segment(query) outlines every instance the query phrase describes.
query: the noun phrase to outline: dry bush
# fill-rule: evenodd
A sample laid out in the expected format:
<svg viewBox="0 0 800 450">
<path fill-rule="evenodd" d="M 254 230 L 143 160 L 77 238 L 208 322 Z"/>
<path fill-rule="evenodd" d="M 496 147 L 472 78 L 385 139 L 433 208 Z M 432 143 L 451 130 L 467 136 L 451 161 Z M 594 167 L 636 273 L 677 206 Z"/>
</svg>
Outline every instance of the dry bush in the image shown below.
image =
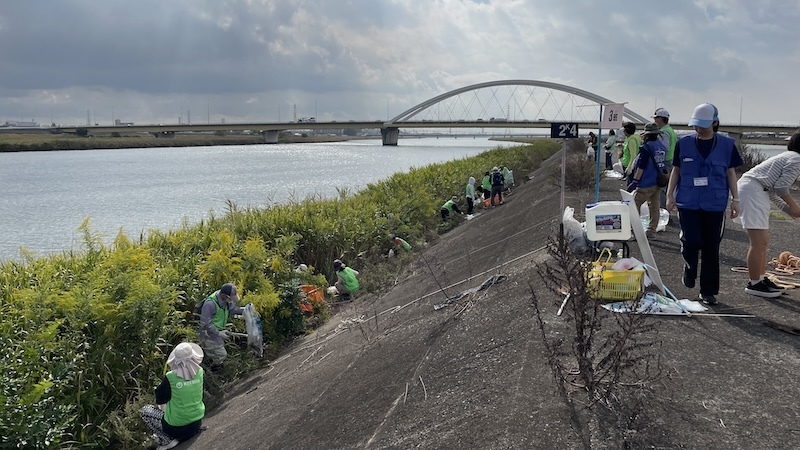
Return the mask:
<svg viewBox="0 0 800 450">
<path fill-rule="evenodd" d="M 577 139 L 567 140 L 566 152 L 565 179 L 565 189 L 570 190 L 580 191 L 594 188 L 595 180 L 596 162 L 592 159 L 587 159 L 586 148 L 586 144 L 583 140 Z M 556 165 L 551 167 L 548 175 L 558 187 L 561 181 L 561 165 Z"/>
<path fill-rule="evenodd" d="M 740 143 L 742 142 L 737 140 L 737 146 L 740 154 L 744 162 L 742 165 L 736 168 L 736 172 L 740 174 L 746 172 L 765 160 L 766 156 L 762 152 L 747 144 Z"/>
</svg>

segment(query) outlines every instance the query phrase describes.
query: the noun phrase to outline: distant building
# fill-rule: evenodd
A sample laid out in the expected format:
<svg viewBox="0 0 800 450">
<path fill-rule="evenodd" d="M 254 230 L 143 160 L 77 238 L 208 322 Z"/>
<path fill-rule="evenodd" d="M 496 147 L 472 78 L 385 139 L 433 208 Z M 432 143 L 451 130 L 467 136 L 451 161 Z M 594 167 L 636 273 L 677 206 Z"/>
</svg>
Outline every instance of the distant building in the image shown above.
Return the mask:
<svg viewBox="0 0 800 450">
<path fill-rule="evenodd" d="M 117 126 L 132 126 L 135 124 L 132 122 L 123 122 L 119 119 L 115 119 L 114 123 L 116 127 Z"/>
<path fill-rule="evenodd" d="M 39 127 L 39 124 L 35 122 L 31 121 L 32 122 L 16 121 L 6 121 L 4 125 L 2 126 L 7 127 Z"/>
</svg>

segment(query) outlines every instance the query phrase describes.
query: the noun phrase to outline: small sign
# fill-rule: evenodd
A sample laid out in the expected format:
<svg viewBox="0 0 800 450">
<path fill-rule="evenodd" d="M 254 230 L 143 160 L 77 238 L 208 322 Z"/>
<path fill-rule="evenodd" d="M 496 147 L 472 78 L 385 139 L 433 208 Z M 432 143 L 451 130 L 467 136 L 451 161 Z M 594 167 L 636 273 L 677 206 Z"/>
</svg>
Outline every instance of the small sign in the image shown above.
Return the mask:
<svg viewBox="0 0 800 450">
<path fill-rule="evenodd" d="M 613 104 L 604 104 L 602 110 L 602 115 L 600 125 L 601 128 L 610 128 L 617 129 L 621 127 L 623 123 L 624 111 L 624 103 L 617 103 Z"/>
<path fill-rule="evenodd" d="M 551 123 L 551 138 L 559 138 L 563 139 L 578 138 L 579 136 L 579 132 L 578 123 L 557 123 L 553 122 L 555 123 Z"/>
</svg>

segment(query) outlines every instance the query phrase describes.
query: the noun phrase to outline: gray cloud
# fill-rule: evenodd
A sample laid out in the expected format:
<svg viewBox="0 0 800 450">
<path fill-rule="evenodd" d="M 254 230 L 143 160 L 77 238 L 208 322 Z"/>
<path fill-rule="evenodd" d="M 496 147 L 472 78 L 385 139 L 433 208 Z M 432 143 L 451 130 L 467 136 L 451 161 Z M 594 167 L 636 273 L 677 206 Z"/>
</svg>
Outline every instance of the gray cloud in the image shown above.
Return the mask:
<svg viewBox="0 0 800 450">
<path fill-rule="evenodd" d="M 0 13 L 0 121 L 36 118 L 41 122 L 84 123 L 87 110 L 109 122 L 112 115 L 139 122 L 174 121 L 188 109 L 207 120 L 273 120 L 290 118 L 296 104 L 303 116 L 317 115 L 339 120 L 385 118 L 429 98 L 466 85 L 498 79 L 552 80 L 627 102 L 632 109 L 648 112 L 656 99 L 683 113 L 706 99 L 737 108 L 743 97 L 752 99 L 752 121 L 796 121 L 797 96 L 791 74 L 800 70 L 800 55 L 794 35 L 800 11 L 797 1 L 698 0 L 665 5 L 629 0 L 605 4 L 588 0 L 514 0 L 474 1 L 358 0 L 330 2 L 321 0 L 89 1 L 90 0 L 9 2 Z M 761 95 L 777 95 L 773 102 L 755 101 Z"/>
</svg>

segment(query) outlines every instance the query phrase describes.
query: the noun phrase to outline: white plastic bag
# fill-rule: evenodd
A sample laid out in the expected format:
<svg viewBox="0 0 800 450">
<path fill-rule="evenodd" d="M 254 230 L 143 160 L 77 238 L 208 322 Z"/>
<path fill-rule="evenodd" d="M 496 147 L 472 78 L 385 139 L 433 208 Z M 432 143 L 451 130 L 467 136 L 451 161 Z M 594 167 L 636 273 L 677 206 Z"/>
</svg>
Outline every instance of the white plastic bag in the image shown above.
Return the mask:
<svg viewBox="0 0 800 450">
<path fill-rule="evenodd" d="M 248 347 L 250 347 L 258 357 L 263 357 L 263 335 L 261 321 L 259 314 L 255 310 L 251 302 L 244 307 L 243 317 L 246 325 Z"/>
<path fill-rule="evenodd" d="M 586 254 L 589 250 L 589 245 L 587 241 L 585 233 L 580 223 L 574 217 L 574 208 L 567 206 L 564 211 L 562 222 L 564 231 L 564 235 L 570 249 L 577 254 Z"/>
</svg>

